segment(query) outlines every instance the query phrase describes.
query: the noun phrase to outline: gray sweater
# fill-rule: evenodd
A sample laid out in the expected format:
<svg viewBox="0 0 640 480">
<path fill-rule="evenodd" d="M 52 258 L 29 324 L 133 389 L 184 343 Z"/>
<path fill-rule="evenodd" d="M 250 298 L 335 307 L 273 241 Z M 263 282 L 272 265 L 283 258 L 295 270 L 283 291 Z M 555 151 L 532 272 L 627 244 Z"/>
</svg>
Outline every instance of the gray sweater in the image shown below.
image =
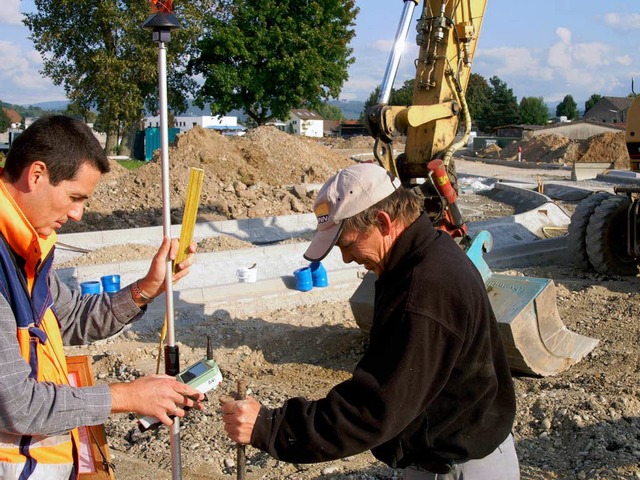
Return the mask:
<svg viewBox="0 0 640 480">
<path fill-rule="evenodd" d="M 99 385 L 80 388 L 35 381 L 29 378 L 31 369 L 21 355 L 16 337 L 16 322 L 13 312 L 4 297 L 0 296 L 0 433 L 12 435 L 59 435 L 79 426 L 102 424 L 107 419 L 111 409 L 111 397 L 108 385 Z M 48 278 L 54 305 L 53 309 L 59 321 L 64 343 L 68 345 L 78 345 L 105 338 L 117 333 L 127 324 L 137 319 L 144 313 L 132 300 L 129 288 L 125 288 L 111 295 L 81 295 L 79 291 L 69 289 L 53 271 Z"/>
</svg>

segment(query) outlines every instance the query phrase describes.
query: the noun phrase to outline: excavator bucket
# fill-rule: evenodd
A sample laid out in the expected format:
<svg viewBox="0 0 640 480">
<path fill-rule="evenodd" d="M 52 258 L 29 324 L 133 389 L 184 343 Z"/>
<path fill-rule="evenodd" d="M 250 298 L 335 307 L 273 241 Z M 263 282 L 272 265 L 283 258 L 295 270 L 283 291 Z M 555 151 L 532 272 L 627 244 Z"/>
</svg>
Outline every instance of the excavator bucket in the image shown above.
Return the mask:
<svg viewBox="0 0 640 480">
<path fill-rule="evenodd" d="M 549 279 L 510 276 L 491 272 L 482 255 L 491 250 L 493 239 L 488 231 L 480 231 L 466 253 L 482 275 L 502 335 L 511 369 L 514 373 L 538 376 L 549 376 L 558 374 L 578 362 L 595 348 L 599 340 L 571 332 L 562 322 L 556 304 L 555 283 Z M 373 316 L 373 294 L 375 275 L 369 273 L 351 298 L 350 304 L 357 323 L 363 330 L 369 330 Z"/>
</svg>

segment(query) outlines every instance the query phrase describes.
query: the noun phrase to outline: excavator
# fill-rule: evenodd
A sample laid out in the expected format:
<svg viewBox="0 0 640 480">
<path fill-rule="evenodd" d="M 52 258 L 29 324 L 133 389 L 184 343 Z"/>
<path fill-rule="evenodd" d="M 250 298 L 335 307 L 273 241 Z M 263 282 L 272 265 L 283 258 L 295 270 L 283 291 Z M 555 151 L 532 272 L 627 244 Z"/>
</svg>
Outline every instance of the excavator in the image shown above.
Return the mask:
<svg viewBox="0 0 640 480">
<path fill-rule="evenodd" d="M 472 239 L 457 203 L 459 192 L 453 154 L 468 143 L 472 122 L 465 95 L 486 6 L 487 0 L 425 0 L 416 24 L 418 53 L 412 102 L 409 106 L 388 105 L 402 53 L 419 0 L 404 0 L 403 10 L 376 104 L 367 110 L 366 125 L 375 142 L 373 151 L 376 161 L 424 199 L 424 207 L 435 227 L 450 234 L 466 252 L 482 275 L 506 346 L 511 369 L 516 374 L 543 376 L 558 374 L 578 362 L 593 350 L 599 341 L 573 332 L 564 325 L 557 308 L 554 280 L 493 273 L 482 256 L 492 249 L 493 237 L 488 231 L 477 232 Z M 614 253 L 618 260 L 623 256 L 628 264 L 638 261 L 638 201 L 633 202 L 628 189 L 619 195 L 598 196 L 599 202 L 591 201 L 588 208 L 580 208 L 581 227 L 571 229 L 581 237 L 585 257 L 590 259 L 596 243 L 585 240 L 602 233 L 602 224 L 606 224 L 606 240 L 597 242 L 600 257 Z M 360 328 L 366 331 L 370 328 L 373 315 L 373 295 L 375 275 L 368 272 L 350 299 L 351 309 Z M 393 143 L 402 136 L 406 139 L 404 151 L 395 157 Z M 635 158 L 640 160 L 640 127 L 631 135 L 635 137 Z M 611 244 L 601 253 L 603 243 L 620 241 L 629 250 Z M 640 102 L 637 117 L 640 122 Z M 629 242 L 623 242 L 626 233 Z"/>
</svg>

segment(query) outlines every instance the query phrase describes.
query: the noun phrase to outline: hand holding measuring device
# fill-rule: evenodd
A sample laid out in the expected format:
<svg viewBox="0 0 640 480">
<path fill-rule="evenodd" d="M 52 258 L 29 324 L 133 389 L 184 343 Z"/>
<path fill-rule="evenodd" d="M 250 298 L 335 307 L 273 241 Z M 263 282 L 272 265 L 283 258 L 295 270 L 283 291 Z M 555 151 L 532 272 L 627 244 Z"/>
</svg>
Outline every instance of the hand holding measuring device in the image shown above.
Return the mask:
<svg viewBox="0 0 640 480">
<path fill-rule="evenodd" d="M 218 366 L 212 357 L 212 352 L 210 340 L 211 339 L 207 338 L 207 352 L 206 357 L 188 367 L 174 377 L 179 381 L 188 385 L 205 394 L 218 386 L 222 380 L 222 375 Z M 143 432 L 153 428 L 158 427 L 161 423 L 157 418 L 150 416 L 144 416 L 139 419 L 139 429 Z"/>
</svg>

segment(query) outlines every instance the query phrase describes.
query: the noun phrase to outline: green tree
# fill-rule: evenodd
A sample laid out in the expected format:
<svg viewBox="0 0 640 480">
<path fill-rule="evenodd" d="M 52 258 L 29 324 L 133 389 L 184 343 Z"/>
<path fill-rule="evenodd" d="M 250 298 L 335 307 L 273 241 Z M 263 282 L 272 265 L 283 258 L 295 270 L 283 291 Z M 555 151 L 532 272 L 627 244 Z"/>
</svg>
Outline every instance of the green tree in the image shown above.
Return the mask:
<svg viewBox="0 0 640 480">
<path fill-rule="evenodd" d="M 380 92 L 380 86 L 377 86 L 370 94 L 363 106 L 363 110 L 360 115 L 358 119 L 359 123 L 366 124 L 366 118 L 368 110 L 373 106 L 377 104 L 378 99 Z"/>
<path fill-rule="evenodd" d="M 354 61 L 349 43 L 354 36 L 354 20 L 359 10 L 355 5 L 355 0 L 320 0 L 310 1 L 288 0 L 229 0 L 230 11 L 225 15 L 208 15 L 205 21 L 205 35 L 199 43 L 200 52 L 194 55 L 189 64 L 189 71 L 205 79 L 196 96 L 196 104 L 202 108 L 208 103 L 213 114 L 223 114 L 233 109 L 241 109 L 260 126 L 275 118 L 286 119 L 291 109 L 304 107 L 317 110 L 322 100 L 338 97 L 343 84 L 348 77 L 348 68 Z"/>
<path fill-rule="evenodd" d="M 491 88 L 491 92 L 486 111 L 483 114 L 482 120 L 477 121 L 481 131 L 489 132 L 494 128 L 499 126 L 517 123 L 520 121 L 519 112 L 519 107 L 517 99 L 512 90 L 507 84 L 496 76 L 492 76 L 489 81 Z"/>
<path fill-rule="evenodd" d="M 413 93 L 415 82 L 414 78 L 406 81 L 401 88 L 391 90 L 389 101 L 389 105 L 396 106 L 408 106 L 412 105 L 413 97 Z M 361 113 L 358 120 L 361 123 L 365 123 L 365 118 L 369 108 L 377 104 L 378 98 L 380 94 L 380 86 L 377 86 L 370 94 L 368 98 L 365 102 Z"/>
<path fill-rule="evenodd" d="M 322 103 L 317 109 L 317 113 L 321 116 L 326 120 L 333 120 L 338 121 L 342 119 L 343 117 L 342 111 L 339 107 L 335 105 L 331 105 L 327 103 Z"/>
<path fill-rule="evenodd" d="M 520 102 L 520 122 L 524 124 L 533 125 L 544 125 L 547 123 L 549 115 L 549 111 L 547 106 L 544 101 L 543 97 L 523 97 Z"/>
<path fill-rule="evenodd" d="M 82 105 L 77 102 L 75 103 L 69 103 L 66 110 L 63 112 L 67 115 L 80 115 L 85 123 L 92 124 L 96 122 L 98 114 L 94 111 L 87 105 Z"/>
<path fill-rule="evenodd" d="M 395 106 L 408 106 L 412 105 L 414 88 L 415 83 L 415 79 L 411 79 L 406 81 L 405 81 L 402 87 L 398 89 L 392 89 L 390 96 L 389 104 Z"/>
<path fill-rule="evenodd" d="M 10 119 L 8 117 L 4 109 L 5 108 L 0 108 L 0 132 L 6 132 L 9 128 L 11 125 Z"/>
<path fill-rule="evenodd" d="M 24 23 L 30 30 L 34 46 L 43 56 L 43 74 L 51 78 L 54 84 L 63 85 L 70 102 L 83 111 L 92 105 L 99 113 L 95 125 L 107 134 L 106 153 L 115 151 L 119 138 L 136 127 L 143 116 L 145 106 L 152 111 L 157 110 L 158 97 L 157 46 L 151 39 L 151 33 L 142 29 L 141 25 L 149 15 L 149 2 L 145 0 L 63 0 L 34 0 L 37 12 L 25 14 Z M 168 101 L 173 110 L 184 111 L 187 105 L 186 96 L 196 83 L 187 76 L 184 63 L 202 29 L 201 9 L 214 6 L 217 0 L 196 0 L 192 2 L 179 2 L 175 12 L 183 28 L 172 33 L 171 41 L 167 49 Z"/>
<path fill-rule="evenodd" d="M 4 109 L 5 108 L 0 107 L 0 132 L 6 132 L 9 128 L 11 124 L 11 123 Z"/>
<path fill-rule="evenodd" d="M 478 74 L 472 73 L 470 76 L 466 93 L 466 98 L 472 121 L 477 125 L 486 124 L 485 118 L 485 114 L 489 111 L 492 92 L 490 85 L 485 78 Z"/>
<path fill-rule="evenodd" d="M 585 103 L 585 113 L 593 107 L 597 103 L 603 98 L 602 95 L 596 94 L 592 94 L 589 98 Z"/>
<path fill-rule="evenodd" d="M 571 94 L 567 94 L 564 98 L 556 107 L 556 117 L 566 116 L 569 120 L 573 120 L 579 118 L 579 114 L 576 103 Z"/>
</svg>

